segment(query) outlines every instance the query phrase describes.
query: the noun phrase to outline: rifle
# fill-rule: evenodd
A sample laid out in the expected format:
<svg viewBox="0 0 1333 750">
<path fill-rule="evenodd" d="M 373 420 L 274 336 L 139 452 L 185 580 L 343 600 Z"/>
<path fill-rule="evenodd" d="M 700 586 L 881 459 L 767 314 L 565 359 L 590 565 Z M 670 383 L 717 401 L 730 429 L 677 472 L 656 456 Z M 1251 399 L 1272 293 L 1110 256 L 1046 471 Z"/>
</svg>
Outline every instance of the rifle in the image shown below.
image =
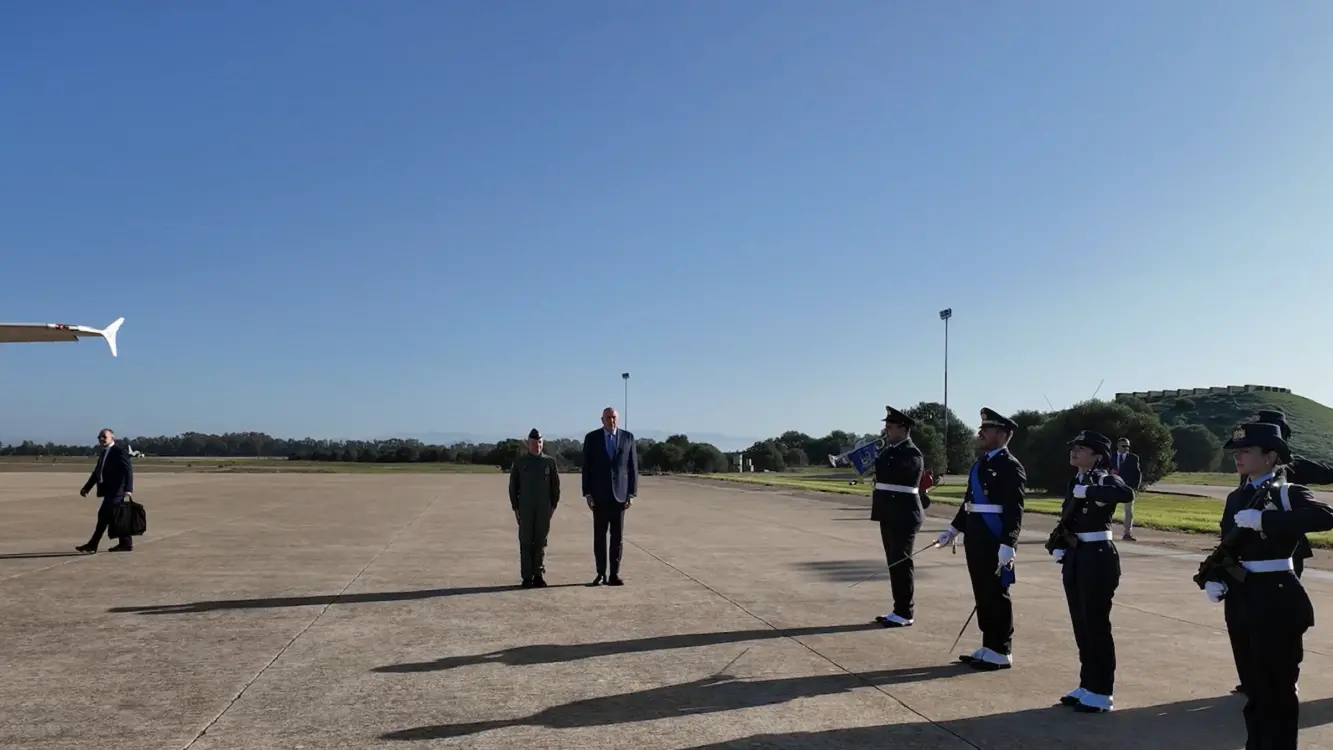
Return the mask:
<svg viewBox="0 0 1333 750">
<path fill-rule="evenodd" d="M 1220 542 L 1201 564 L 1193 580 L 1201 590 L 1205 589 L 1206 583 L 1219 578 L 1224 572 L 1238 583 L 1244 583 L 1247 573 L 1232 549 L 1243 533 L 1250 530 L 1243 527 L 1234 526 L 1231 530 L 1223 536 Z M 1269 478 L 1258 487 L 1253 498 L 1243 509 L 1258 509 L 1271 500 L 1270 493 L 1270 485 L 1275 478 Z"/>
<path fill-rule="evenodd" d="M 1045 549 L 1049 552 L 1053 552 L 1058 549 L 1072 550 L 1079 542 L 1077 534 L 1067 529 L 1073 524 L 1073 512 L 1079 501 L 1074 497 L 1066 512 L 1062 514 L 1057 524 L 1051 532 L 1045 544 Z"/>
</svg>

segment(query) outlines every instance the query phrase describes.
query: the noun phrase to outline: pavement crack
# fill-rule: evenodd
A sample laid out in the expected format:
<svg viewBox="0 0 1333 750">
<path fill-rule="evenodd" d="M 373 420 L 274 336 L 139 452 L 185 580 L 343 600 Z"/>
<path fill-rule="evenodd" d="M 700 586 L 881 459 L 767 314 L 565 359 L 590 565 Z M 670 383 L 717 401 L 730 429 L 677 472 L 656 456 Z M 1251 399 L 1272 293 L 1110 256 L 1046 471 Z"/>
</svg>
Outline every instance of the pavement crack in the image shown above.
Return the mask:
<svg viewBox="0 0 1333 750">
<path fill-rule="evenodd" d="M 341 598 L 378 559 L 386 551 L 394 545 L 401 535 L 417 523 L 435 504 L 444 493 L 437 493 L 426 506 L 394 534 L 381 550 L 375 553 L 371 558 L 328 603 L 323 606 L 307 624 L 303 627 L 252 677 L 243 686 L 227 703 L 181 750 L 189 750 L 236 704 L 247 690 L 260 679 L 265 672 L 270 668 Z"/>
</svg>

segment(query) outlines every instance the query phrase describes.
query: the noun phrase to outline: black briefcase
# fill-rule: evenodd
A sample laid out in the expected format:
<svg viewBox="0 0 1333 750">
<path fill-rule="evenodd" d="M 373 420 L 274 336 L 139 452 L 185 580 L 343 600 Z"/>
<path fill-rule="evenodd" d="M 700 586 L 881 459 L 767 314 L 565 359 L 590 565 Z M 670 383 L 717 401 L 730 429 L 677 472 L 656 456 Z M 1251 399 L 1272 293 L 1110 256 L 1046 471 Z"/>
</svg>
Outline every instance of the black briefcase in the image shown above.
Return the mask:
<svg viewBox="0 0 1333 750">
<path fill-rule="evenodd" d="M 147 526 L 146 511 L 144 507 L 131 498 L 127 498 L 113 508 L 108 536 L 112 537 L 137 536 L 143 535 L 146 531 Z"/>
</svg>

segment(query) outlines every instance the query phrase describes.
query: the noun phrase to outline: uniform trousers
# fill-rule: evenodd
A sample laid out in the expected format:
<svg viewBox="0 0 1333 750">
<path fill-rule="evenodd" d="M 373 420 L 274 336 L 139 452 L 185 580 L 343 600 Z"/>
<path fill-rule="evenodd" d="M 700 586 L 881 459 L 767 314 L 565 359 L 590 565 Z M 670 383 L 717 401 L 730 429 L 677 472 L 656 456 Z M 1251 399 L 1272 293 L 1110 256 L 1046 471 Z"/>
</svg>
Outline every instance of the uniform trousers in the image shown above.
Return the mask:
<svg viewBox="0 0 1333 750">
<path fill-rule="evenodd" d="M 1260 628 L 1249 610 L 1241 585 L 1228 580 L 1229 591 L 1223 601 L 1226 624 L 1241 681 L 1246 690 L 1247 702 L 1243 710 L 1247 731 L 1246 750 L 1296 750 L 1299 721 L 1299 702 L 1297 687 L 1303 654 L 1303 636 L 1305 628 Z M 1284 575 L 1279 573 L 1257 575 Z"/>
<path fill-rule="evenodd" d="M 998 574 L 1000 542 L 988 529 L 969 524 L 968 532 L 964 536 L 964 548 L 976 606 L 976 620 L 982 635 L 982 646 L 1002 655 L 1010 655 L 1014 630 L 1012 604 L 1007 586 L 1002 585 Z"/>
<path fill-rule="evenodd" d="M 893 613 L 905 619 L 914 619 L 914 561 L 911 557 L 922 522 L 921 512 L 913 504 L 911 510 L 916 512 L 895 512 L 891 518 L 880 522 L 881 537 L 889 569 L 890 585 L 893 604 Z"/>
<path fill-rule="evenodd" d="M 1121 577 L 1121 567 L 1117 549 L 1110 541 L 1080 542 L 1062 558 L 1062 578 L 1080 661 L 1080 687 L 1091 693 L 1104 696 L 1113 696 L 1116 663 L 1115 647 L 1110 619 L 1113 598 Z"/>
<path fill-rule="evenodd" d="M 544 557 L 553 509 L 548 506 L 520 506 L 518 511 L 520 560 L 521 576 L 523 580 L 528 581 L 544 575 Z"/>
</svg>

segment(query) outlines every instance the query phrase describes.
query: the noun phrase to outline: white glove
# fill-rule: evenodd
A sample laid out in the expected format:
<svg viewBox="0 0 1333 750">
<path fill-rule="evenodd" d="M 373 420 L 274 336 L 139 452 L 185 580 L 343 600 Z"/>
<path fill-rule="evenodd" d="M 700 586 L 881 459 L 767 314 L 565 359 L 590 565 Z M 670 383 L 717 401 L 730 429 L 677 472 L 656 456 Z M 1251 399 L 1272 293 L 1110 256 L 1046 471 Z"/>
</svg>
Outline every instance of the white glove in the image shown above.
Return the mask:
<svg viewBox="0 0 1333 750">
<path fill-rule="evenodd" d="M 1257 531 L 1262 531 L 1262 515 L 1263 511 L 1255 509 L 1248 509 L 1237 512 L 1234 516 L 1234 521 L 1237 526 L 1250 529 Z"/>
<path fill-rule="evenodd" d="M 1205 592 L 1207 593 L 1209 601 L 1213 603 L 1217 603 L 1221 602 L 1228 589 L 1225 583 L 1209 581 L 1205 583 Z"/>
<path fill-rule="evenodd" d="M 1007 545 L 1002 545 L 999 549 L 999 553 L 998 558 L 1000 566 L 1004 566 L 1012 562 L 1015 557 L 1015 549 Z"/>
<path fill-rule="evenodd" d="M 951 526 L 939 535 L 936 541 L 936 544 L 941 547 L 946 546 L 953 542 L 954 539 L 962 533 Z"/>
<path fill-rule="evenodd" d="M 1086 498 L 1088 487 L 1087 485 L 1076 485 L 1073 489 L 1073 497 L 1077 499 L 1082 499 Z"/>
<path fill-rule="evenodd" d="M 1065 555 L 1066 551 L 1065 549 L 1057 549 L 1052 551 L 1052 556 L 1055 562 L 1059 563 Z"/>
</svg>

